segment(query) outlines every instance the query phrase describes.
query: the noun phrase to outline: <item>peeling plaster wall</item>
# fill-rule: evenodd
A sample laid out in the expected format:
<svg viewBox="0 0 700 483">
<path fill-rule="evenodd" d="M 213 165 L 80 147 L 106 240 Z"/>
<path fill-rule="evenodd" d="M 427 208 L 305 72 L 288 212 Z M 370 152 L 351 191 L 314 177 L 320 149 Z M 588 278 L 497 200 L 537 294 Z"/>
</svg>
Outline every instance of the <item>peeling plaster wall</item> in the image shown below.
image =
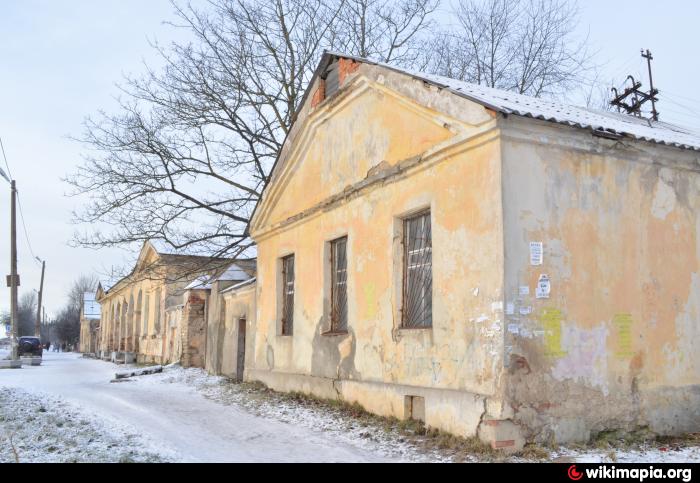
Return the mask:
<svg viewBox="0 0 700 483">
<path fill-rule="evenodd" d="M 253 362 L 254 343 L 256 331 L 255 326 L 256 304 L 256 285 L 252 284 L 230 292 L 220 295 L 225 304 L 225 319 L 223 334 L 221 364 L 221 374 L 231 378 L 237 378 L 238 362 L 239 320 L 246 319 L 245 358 L 244 367 L 249 368 Z"/>
<path fill-rule="evenodd" d="M 380 75 L 374 67 L 362 66 L 346 93 L 320 104 L 290 137 L 302 146 L 307 136 L 314 143 L 303 149 L 288 144 L 282 172 L 277 174 L 253 223 L 253 236 L 258 244 L 257 314 L 253 362 L 248 378 L 262 381 L 278 390 L 295 390 L 356 401 L 375 413 L 406 418 L 405 396 L 425 397 L 426 424 L 459 434 L 474 435 L 485 412 L 501 412 L 500 380 L 503 362 L 503 244 L 499 145 L 494 120 L 485 109 L 402 76 Z M 401 279 L 401 218 L 423 208 L 431 208 L 433 247 L 433 328 L 429 330 L 400 330 Z M 348 236 L 348 308 L 349 332 L 345 335 L 323 335 L 329 331 L 326 244 L 341 236 Z M 295 289 L 294 336 L 279 336 L 279 258 L 295 254 Z M 461 119 L 448 118 L 428 106 L 438 104 Z"/>
<path fill-rule="evenodd" d="M 237 378 L 238 334 L 239 319 L 245 319 L 247 323 L 246 340 L 247 349 L 246 358 L 252 351 L 252 341 L 255 331 L 255 301 L 256 289 L 254 283 L 223 293 L 221 292 L 235 283 L 231 282 L 223 282 L 217 281 L 212 286 L 207 305 L 206 369 L 210 374 L 221 375 L 231 378 Z"/>
<path fill-rule="evenodd" d="M 668 434 L 700 430 L 700 352 L 693 348 L 700 334 L 700 167 L 698 155 L 640 142 L 618 142 L 596 138 L 583 131 L 514 118 L 501 121 L 503 132 L 503 190 L 505 213 L 506 298 L 506 335 L 505 352 L 508 374 L 507 393 L 518 421 L 530 437 L 542 441 L 585 441 L 598 432 L 609 430 L 631 431 L 646 427 L 657 433 Z M 544 243 L 543 265 L 531 266 L 529 242 Z M 548 298 L 537 299 L 536 286 L 542 274 L 550 276 L 551 292 Z"/>
</svg>

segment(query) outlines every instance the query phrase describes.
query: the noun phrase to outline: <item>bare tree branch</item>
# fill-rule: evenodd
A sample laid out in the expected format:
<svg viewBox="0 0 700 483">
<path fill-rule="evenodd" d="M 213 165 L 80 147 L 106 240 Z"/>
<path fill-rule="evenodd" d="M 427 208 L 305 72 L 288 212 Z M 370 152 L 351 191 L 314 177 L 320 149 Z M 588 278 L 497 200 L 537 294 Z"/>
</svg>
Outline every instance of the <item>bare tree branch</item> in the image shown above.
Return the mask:
<svg viewBox="0 0 700 483">
<path fill-rule="evenodd" d="M 146 240 L 161 240 L 174 249 L 214 258 L 244 255 L 252 245 L 247 232 L 248 221 L 259 198 L 315 68 L 324 49 L 339 49 L 351 54 L 375 57 L 381 61 L 409 62 L 418 56 L 421 37 L 429 33 L 438 0 L 402 0 L 395 2 L 372 0 L 275 0 L 267 3 L 248 0 L 210 0 L 204 8 L 173 2 L 175 20 L 169 23 L 190 33 L 191 41 L 164 46 L 152 44 L 165 67 L 155 70 L 146 64 L 144 75 L 124 79 L 118 111 L 114 114 L 102 112 L 85 120 L 83 135 L 79 138 L 90 150 L 82 166 L 67 179 L 75 196 L 86 196 L 90 201 L 74 214 L 74 221 L 90 226 L 86 233 L 76 233 L 74 244 L 93 248 L 137 245 Z"/>
</svg>

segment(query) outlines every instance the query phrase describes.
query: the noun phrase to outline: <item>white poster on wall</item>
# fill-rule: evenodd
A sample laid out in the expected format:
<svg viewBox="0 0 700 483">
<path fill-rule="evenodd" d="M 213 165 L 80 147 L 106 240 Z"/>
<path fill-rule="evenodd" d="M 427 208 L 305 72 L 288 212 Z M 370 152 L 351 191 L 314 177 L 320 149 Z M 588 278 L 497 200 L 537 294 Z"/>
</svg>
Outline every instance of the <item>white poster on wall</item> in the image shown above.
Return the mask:
<svg viewBox="0 0 700 483">
<path fill-rule="evenodd" d="M 543 242 L 530 242 L 530 264 L 533 266 L 539 266 L 543 265 Z"/>
<path fill-rule="evenodd" d="M 549 276 L 543 273 L 540 277 L 537 285 L 536 294 L 537 299 L 547 299 L 550 297 L 551 289 L 551 284 Z"/>
</svg>

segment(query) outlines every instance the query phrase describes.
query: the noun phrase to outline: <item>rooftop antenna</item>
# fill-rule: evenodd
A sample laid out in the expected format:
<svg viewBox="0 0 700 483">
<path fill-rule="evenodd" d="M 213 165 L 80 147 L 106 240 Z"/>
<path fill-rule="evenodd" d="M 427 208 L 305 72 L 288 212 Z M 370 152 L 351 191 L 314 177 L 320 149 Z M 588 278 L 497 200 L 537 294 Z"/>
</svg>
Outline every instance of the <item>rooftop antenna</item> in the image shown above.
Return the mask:
<svg viewBox="0 0 700 483">
<path fill-rule="evenodd" d="M 626 82 L 630 81 L 631 85 L 620 94 L 616 88 L 612 88 L 613 98 L 610 102 L 611 105 L 617 108 L 618 112 L 624 111 L 628 114 L 633 115 L 638 117 L 642 117 L 642 108 L 647 102 L 651 102 L 652 108 L 651 112 L 653 121 L 659 121 L 659 113 L 656 108 L 659 91 L 653 87 L 653 81 L 651 63 L 653 59 L 652 53 L 648 50 L 641 49 L 641 56 L 647 60 L 649 76 L 650 92 L 641 91 L 642 83 L 636 80 L 631 75 L 627 77 Z"/>
</svg>

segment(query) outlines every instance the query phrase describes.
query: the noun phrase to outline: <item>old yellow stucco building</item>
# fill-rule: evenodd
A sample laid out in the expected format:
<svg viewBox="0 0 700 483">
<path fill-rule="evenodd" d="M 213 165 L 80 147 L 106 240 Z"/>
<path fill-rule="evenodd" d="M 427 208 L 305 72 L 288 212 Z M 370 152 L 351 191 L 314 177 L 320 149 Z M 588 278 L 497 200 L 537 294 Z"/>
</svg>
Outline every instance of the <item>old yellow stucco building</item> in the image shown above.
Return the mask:
<svg viewBox="0 0 700 483">
<path fill-rule="evenodd" d="M 585 440 L 600 431 L 649 429 L 663 434 L 700 430 L 700 355 L 691 348 L 700 330 L 700 137 L 676 127 L 610 113 L 600 113 L 393 68 L 341 55 L 324 55 L 252 221 L 251 233 L 259 247 L 255 296 L 230 295 L 229 307 L 239 315 L 255 310 L 254 320 L 249 322 L 245 378 L 262 381 L 273 388 L 347 400 L 382 415 L 423 419 L 427 425 L 465 436 L 477 435 L 497 448 L 518 449 L 526 440 L 568 442 Z"/>
<path fill-rule="evenodd" d="M 204 367 L 205 361 L 207 323 L 206 316 L 206 291 L 199 290 L 194 286 L 201 277 L 209 277 L 227 267 L 228 261 L 203 257 L 175 254 L 156 247 L 153 242 L 146 242 L 131 273 L 109 288 L 99 287 L 96 300 L 101 304 L 101 334 L 99 354 L 102 358 L 119 362 L 164 363 L 180 362 L 186 367 Z"/>
</svg>

